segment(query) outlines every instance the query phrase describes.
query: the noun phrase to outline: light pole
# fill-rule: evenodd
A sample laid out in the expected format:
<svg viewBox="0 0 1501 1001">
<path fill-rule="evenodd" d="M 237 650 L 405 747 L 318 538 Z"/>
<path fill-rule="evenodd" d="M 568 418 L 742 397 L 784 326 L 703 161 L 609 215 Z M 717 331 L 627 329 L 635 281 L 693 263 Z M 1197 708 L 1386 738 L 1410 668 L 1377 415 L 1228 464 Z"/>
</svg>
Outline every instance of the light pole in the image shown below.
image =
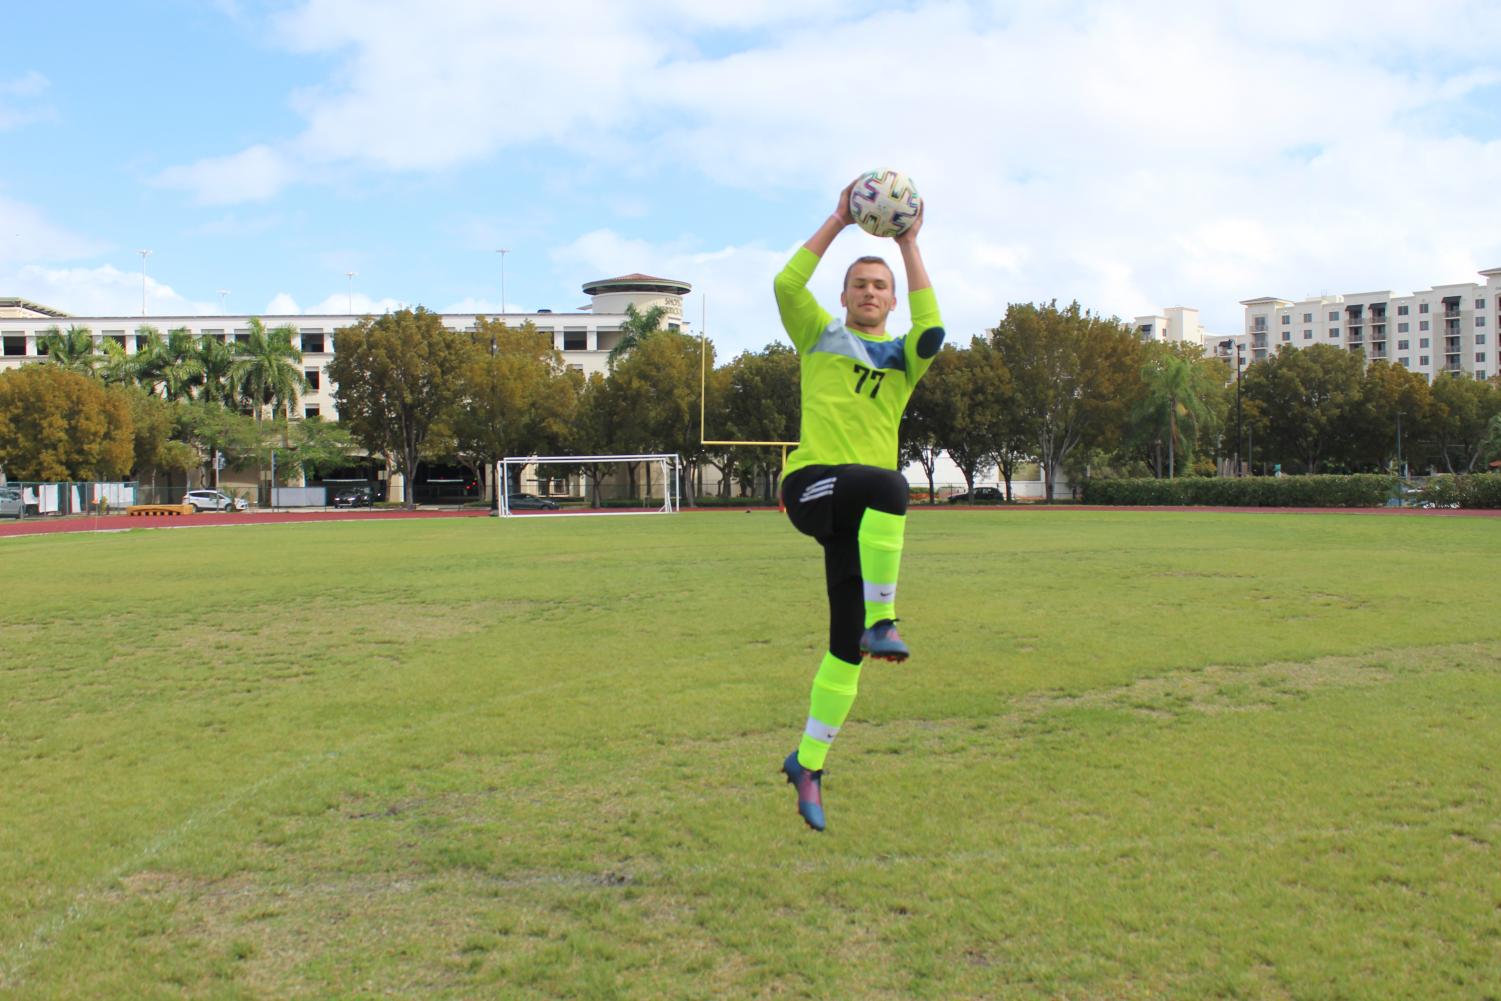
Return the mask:
<svg viewBox="0 0 1501 1001">
<path fill-rule="evenodd" d="M 1242 438 L 1241 396 L 1241 371 L 1240 358 L 1242 345 L 1239 340 L 1227 339 L 1219 343 L 1229 356 L 1232 343 L 1234 347 L 1233 362 L 1235 366 L 1236 382 L 1236 424 L 1237 428 L 1234 455 L 1235 477 L 1241 476 L 1240 449 Z"/>
<path fill-rule="evenodd" d="M 1406 480 L 1406 473 L 1403 461 L 1402 444 L 1402 422 L 1403 412 L 1398 411 L 1396 415 L 1396 428 L 1397 468 L 1399 475 Z"/>
<path fill-rule="evenodd" d="M 505 255 L 510 251 L 508 249 L 498 249 L 496 252 L 501 255 L 501 288 L 502 292 L 501 307 L 500 311 L 503 316 L 506 311 L 506 291 L 505 268 Z"/>
<path fill-rule="evenodd" d="M 140 255 L 142 260 L 141 270 L 142 284 L 142 299 L 141 314 L 144 318 L 147 314 L 146 297 L 146 258 L 153 252 L 149 249 L 140 249 L 137 251 Z"/>
<path fill-rule="evenodd" d="M 226 310 L 225 301 L 230 290 L 221 288 L 217 290 L 219 296 L 221 301 L 221 315 L 224 315 Z"/>
<path fill-rule="evenodd" d="M 348 291 L 348 306 L 350 315 L 353 315 L 352 298 L 352 281 L 353 277 L 357 276 L 357 272 L 349 271 L 345 273 L 348 283 L 347 287 Z"/>
</svg>

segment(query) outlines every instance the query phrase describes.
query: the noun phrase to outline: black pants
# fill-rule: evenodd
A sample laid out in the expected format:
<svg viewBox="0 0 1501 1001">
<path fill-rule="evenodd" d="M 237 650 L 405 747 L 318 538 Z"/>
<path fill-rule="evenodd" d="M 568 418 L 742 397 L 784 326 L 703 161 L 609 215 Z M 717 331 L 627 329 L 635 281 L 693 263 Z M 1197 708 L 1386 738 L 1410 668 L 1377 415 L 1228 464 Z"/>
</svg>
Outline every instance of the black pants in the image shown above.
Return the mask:
<svg viewBox="0 0 1501 1001">
<path fill-rule="evenodd" d="M 824 547 L 826 580 L 830 611 L 829 652 L 848 663 L 861 662 L 859 642 L 865 627 L 864 593 L 858 545 L 858 528 L 867 508 L 895 515 L 906 515 L 909 489 L 905 479 L 896 471 L 872 466 L 849 464 L 808 466 L 797 470 L 785 478 L 782 485 L 783 504 L 794 527 L 818 541 Z"/>
</svg>

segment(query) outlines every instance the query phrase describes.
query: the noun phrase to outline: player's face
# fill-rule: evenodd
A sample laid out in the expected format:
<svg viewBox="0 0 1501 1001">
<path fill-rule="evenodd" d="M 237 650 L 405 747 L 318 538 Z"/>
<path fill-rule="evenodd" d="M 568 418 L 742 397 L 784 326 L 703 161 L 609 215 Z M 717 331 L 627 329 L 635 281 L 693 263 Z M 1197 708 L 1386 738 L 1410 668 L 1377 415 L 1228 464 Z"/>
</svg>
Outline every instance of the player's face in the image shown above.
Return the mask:
<svg viewBox="0 0 1501 1001">
<path fill-rule="evenodd" d="M 866 330 L 883 330 L 886 319 L 897 304 L 892 274 L 885 265 L 872 262 L 856 263 L 849 273 L 839 302 L 847 309 L 847 325 Z"/>
</svg>

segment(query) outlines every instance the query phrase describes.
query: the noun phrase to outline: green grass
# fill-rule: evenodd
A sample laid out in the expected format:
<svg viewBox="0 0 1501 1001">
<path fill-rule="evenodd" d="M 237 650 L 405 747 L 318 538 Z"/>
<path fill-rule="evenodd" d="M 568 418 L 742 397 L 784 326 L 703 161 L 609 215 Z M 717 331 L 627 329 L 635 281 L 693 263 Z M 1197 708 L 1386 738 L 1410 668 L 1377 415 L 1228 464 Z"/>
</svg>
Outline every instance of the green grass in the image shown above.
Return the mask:
<svg viewBox="0 0 1501 1001">
<path fill-rule="evenodd" d="M 689 514 L 671 518 L 410 521 L 156 531 L 0 540 L 0 995 L 21 997 L 980 998 L 1501 998 L 1501 648 L 1494 600 L 1501 541 L 1495 521 L 1331 515 L 917 510 L 910 519 L 900 607 L 913 661 L 870 667 L 825 779 L 829 833 L 806 832 L 775 769 L 799 735 L 826 625 L 818 550 L 773 512 Z"/>
</svg>

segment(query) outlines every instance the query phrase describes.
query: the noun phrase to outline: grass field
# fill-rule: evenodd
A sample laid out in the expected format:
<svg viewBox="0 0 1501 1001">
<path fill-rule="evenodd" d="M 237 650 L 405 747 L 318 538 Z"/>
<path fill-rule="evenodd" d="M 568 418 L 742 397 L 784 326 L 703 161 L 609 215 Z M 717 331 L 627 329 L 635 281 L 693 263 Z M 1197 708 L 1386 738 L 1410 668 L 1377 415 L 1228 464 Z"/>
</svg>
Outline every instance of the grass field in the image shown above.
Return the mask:
<svg viewBox="0 0 1501 1001">
<path fill-rule="evenodd" d="M 825 628 L 818 550 L 771 511 L 617 519 L 454 520 L 198 529 L 0 540 L 0 995 L 20 997 L 973 998 L 1501 998 L 1501 639 L 1495 603 L 1501 524 L 1488 520 L 1323 515 L 917 510 L 910 520 L 900 606 L 911 662 L 870 666 L 824 783 L 830 831 L 807 832 L 776 769 L 799 735 Z"/>
</svg>

